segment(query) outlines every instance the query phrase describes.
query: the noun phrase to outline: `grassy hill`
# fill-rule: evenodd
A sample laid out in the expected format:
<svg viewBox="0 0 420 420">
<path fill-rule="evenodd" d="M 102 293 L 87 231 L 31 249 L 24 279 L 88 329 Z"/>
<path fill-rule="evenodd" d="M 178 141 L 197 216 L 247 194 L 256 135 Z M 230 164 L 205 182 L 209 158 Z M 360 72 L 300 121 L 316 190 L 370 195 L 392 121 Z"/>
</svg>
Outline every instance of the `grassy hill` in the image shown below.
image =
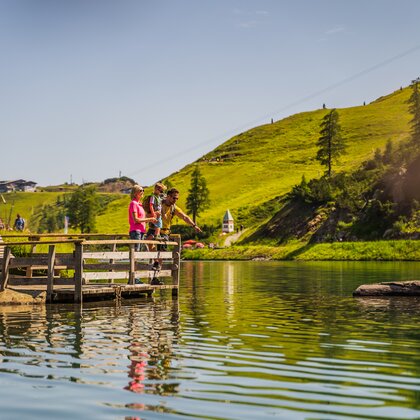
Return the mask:
<svg viewBox="0 0 420 420">
<path fill-rule="evenodd" d="M 37 192 L 33 193 L 15 192 L 10 193 L 4 193 L 2 194 L 6 202 L 5 204 L 1 199 L 0 202 L 0 217 L 6 224 L 9 219 L 12 226 L 18 213 L 30 223 L 31 218 L 40 206 L 48 204 L 54 204 L 59 196 L 63 193 L 53 192 Z"/>
<path fill-rule="evenodd" d="M 193 165 L 198 164 L 207 181 L 212 201 L 212 207 L 200 216 L 199 223 L 220 223 L 226 208 L 230 209 L 234 218 L 245 208 L 251 209 L 289 191 L 292 186 L 300 182 L 302 175 L 308 180 L 322 175 L 325 169 L 314 159 L 317 151 L 316 143 L 319 136 L 319 126 L 322 118 L 329 110 L 322 109 L 294 115 L 274 123 L 257 127 L 233 137 L 202 158 L 169 177 L 172 184 L 177 186 L 182 193 L 180 205 L 184 207 Z M 395 144 L 409 137 L 409 117 L 407 101 L 411 92 L 407 88 L 378 99 L 367 106 L 338 109 L 343 136 L 348 142 L 348 154 L 341 159 L 341 164 L 332 169 L 336 171 L 348 170 L 358 166 L 363 161 L 372 156 L 376 148 L 384 148 L 387 141 L 392 140 Z"/>
<path fill-rule="evenodd" d="M 243 217 L 248 227 L 264 222 L 260 215 L 256 223 L 251 217 L 244 218 L 244 214 L 253 215 L 257 209 L 268 209 L 267 213 L 272 213 L 270 207 L 275 198 L 285 194 L 305 176 L 307 180 L 320 177 L 325 170 L 315 159 L 320 121 L 329 110 L 321 109 L 313 111 L 296 114 L 274 123 L 260 126 L 235 136 L 201 158 L 168 177 L 169 181 L 180 190 L 181 194 L 179 205 L 185 209 L 185 202 L 189 187 L 192 170 L 198 164 L 202 173 L 205 177 L 210 191 L 211 207 L 199 216 L 198 223 L 220 225 L 225 211 L 229 208 L 234 218 Z M 332 169 L 336 171 L 343 171 L 355 168 L 368 158 L 372 157 L 376 148 L 384 148 L 388 140 L 392 140 L 395 145 L 409 137 L 409 122 L 410 118 L 407 101 L 410 95 L 410 89 L 406 88 L 383 97 L 365 106 L 338 109 L 343 136 L 348 142 L 348 154 L 343 157 L 340 164 Z M 109 203 L 102 215 L 97 217 L 97 230 L 101 232 L 123 232 L 127 230 L 127 208 L 130 198 L 126 195 L 115 195 L 113 201 Z M 8 201 L 7 205 L 0 204 L 0 218 L 10 210 L 10 199 L 14 195 L 13 219 L 18 211 L 27 218 L 39 204 L 50 204 L 55 202 L 58 192 L 22 193 L 4 195 Z M 273 214 L 265 214 L 267 218 Z"/>
</svg>

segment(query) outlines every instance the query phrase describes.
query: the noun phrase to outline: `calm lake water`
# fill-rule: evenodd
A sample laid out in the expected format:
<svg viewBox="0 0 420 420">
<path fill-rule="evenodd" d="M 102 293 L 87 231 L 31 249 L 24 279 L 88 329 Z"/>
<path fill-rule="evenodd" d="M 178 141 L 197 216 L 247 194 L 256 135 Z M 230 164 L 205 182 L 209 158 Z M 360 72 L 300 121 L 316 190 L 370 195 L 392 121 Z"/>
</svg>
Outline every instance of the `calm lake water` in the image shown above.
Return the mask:
<svg viewBox="0 0 420 420">
<path fill-rule="evenodd" d="M 183 262 L 179 300 L 172 300 L 170 294 L 149 299 L 125 302 L 121 305 L 85 305 L 82 311 L 75 306 L 21 307 L 0 307 L 0 419 L 143 419 L 172 418 L 261 419 L 269 418 L 300 419 L 420 419 L 420 298 L 352 299 L 351 292 L 361 283 L 420 278 L 420 263 L 359 263 L 231 262 Z"/>
</svg>

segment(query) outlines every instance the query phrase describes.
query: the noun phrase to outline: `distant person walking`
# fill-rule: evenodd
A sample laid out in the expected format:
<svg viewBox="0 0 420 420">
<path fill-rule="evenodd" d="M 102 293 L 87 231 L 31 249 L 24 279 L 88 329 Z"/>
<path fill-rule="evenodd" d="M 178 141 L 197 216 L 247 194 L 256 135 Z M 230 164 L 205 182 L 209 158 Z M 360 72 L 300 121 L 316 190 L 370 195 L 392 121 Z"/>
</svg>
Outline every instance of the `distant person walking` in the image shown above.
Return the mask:
<svg viewBox="0 0 420 420">
<path fill-rule="evenodd" d="M 130 239 L 136 240 L 140 240 L 144 237 L 146 230 L 146 222 L 156 222 L 156 218 L 152 217 L 146 217 L 145 211 L 143 207 L 141 202 L 141 198 L 144 193 L 144 189 L 140 186 L 136 184 L 132 187 L 131 194 L 131 201 L 129 207 L 129 233 Z M 140 251 L 140 244 L 136 244 L 135 249 L 136 251 Z"/>
<path fill-rule="evenodd" d="M 25 226 L 25 222 L 24 218 L 19 215 L 21 214 L 17 214 L 16 221 L 15 219 L 14 225 L 14 229 L 17 231 L 23 231 Z"/>
</svg>

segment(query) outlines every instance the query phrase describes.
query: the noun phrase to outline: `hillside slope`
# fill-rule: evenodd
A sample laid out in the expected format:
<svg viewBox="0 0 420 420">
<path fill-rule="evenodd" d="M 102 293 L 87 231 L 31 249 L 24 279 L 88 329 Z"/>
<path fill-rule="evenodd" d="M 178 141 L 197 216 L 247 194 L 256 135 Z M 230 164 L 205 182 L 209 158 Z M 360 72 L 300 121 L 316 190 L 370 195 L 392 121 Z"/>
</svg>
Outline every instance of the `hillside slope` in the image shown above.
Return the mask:
<svg viewBox="0 0 420 420">
<path fill-rule="evenodd" d="M 299 183 L 303 174 L 308 179 L 321 176 L 324 170 L 315 159 L 317 149 L 316 144 L 319 134 L 319 125 L 323 116 L 330 110 L 321 110 L 297 114 L 271 124 L 260 126 L 233 137 L 197 161 L 185 167 L 167 179 L 183 193 L 180 202 L 181 207 L 185 207 L 185 200 L 189 186 L 191 173 L 195 164 L 198 164 L 207 181 L 212 203 L 211 208 L 200 215 L 199 223 L 220 223 L 226 209 L 229 208 L 234 218 L 245 209 L 264 205 L 268 201 L 289 191 L 292 186 Z M 392 140 L 395 144 L 409 137 L 409 117 L 407 101 L 410 93 L 408 87 L 379 99 L 365 106 L 338 109 L 343 136 L 348 142 L 348 153 L 334 169 L 340 171 L 357 167 L 361 162 L 371 157 L 376 148 L 384 148 L 387 141 Z"/>
<path fill-rule="evenodd" d="M 320 109 L 313 111 L 296 114 L 271 124 L 263 125 L 239 134 L 228 140 L 201 158 L 168 177 L 171 184 L 179 189 L 181 193 L 179 204 L 184 209 L 194 165 L 199 165 L 202 173 L 205 177 L 210 191 L 211 207 L 200 215 L 198 223 L 220 225 L 225 211 L 229 208 L 234 218 L 249 227 L 255 228 L 274 214 L 280 208 L 272 208 L 276 198 L 286 193 L 305 176 L 307 180 L 318 178 L 324 173 L 324 169 L 315 158 L 317 150 L 316 143 L 319 136 L 319 125 L 324 115 L 331 110 Z M 405 88 L 383 97 L 365 106 L 338 109 L 343 136 L 348 142 L 348 154 L 341 159 L 340 165 L 332 168 L 337 172 L 356 168 L 362 162 L 372 157 L 376 148 L 384 149 L 388 139 L 396 144 L 409 137 L 409 122 L 410 118 L 407 101 L 410 95 L 410 88 Z M 130 196 L 117 194 L 97 219 L 97 230 L 101 232 L 125 232 L 127 228 L 127 208 Z M 19 193 L 14 203 L 13 214 L 19 212 L 28 217 L 37 205 L 54 203 L 59 193 Z M 3 207 L 2 217 L 6 218 L 9 214 L 11 203 Z M 256 220 L 252 220 L 256 210 L 260 213 Z"/>
</svg>

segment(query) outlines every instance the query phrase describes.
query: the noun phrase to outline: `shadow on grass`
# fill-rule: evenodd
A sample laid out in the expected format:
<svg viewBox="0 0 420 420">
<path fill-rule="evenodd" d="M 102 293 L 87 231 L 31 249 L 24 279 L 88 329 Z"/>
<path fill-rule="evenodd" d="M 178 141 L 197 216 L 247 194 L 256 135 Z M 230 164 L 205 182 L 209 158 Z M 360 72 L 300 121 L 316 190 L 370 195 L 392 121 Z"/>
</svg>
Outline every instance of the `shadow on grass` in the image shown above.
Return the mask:
<svg viewBox="0 0 420 420">
<path fill-rule="evenodd" d="M 299 248 L 292 251 L 286 254 L 284 258 L 286 260 L 292 260 L 296 259 L 299 255 L 301 255 L 315 246 L 315 244 L 313 244 L 307 243 Z"/>
</svg>

